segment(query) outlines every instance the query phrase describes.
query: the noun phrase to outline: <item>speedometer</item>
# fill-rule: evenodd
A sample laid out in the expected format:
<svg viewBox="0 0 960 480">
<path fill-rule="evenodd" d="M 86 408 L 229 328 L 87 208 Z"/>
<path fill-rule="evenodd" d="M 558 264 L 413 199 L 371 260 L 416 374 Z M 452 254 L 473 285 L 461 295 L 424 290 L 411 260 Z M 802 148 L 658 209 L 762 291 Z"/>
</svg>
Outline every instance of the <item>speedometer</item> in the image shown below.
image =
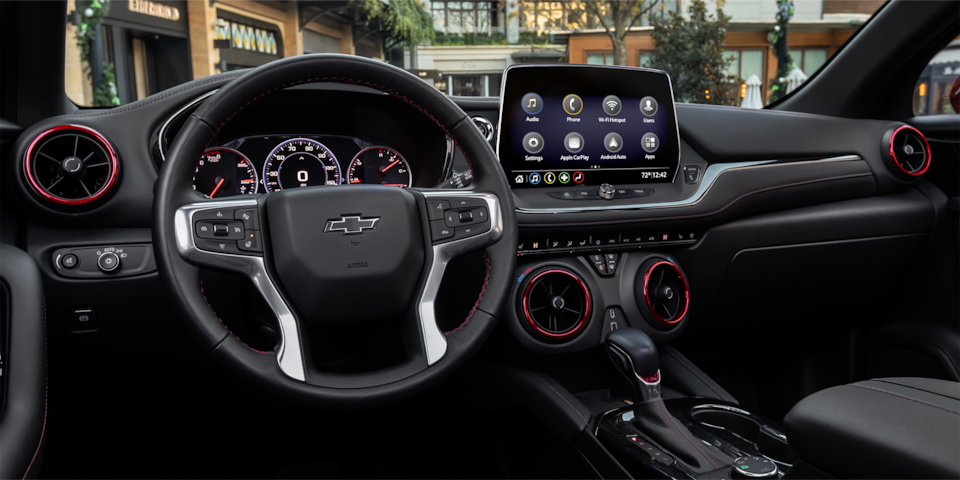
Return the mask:
<svg viewBox="0 0 960 480">
<path fill-rule="evenodd" d="M 263 169 L 263 180 L 266 191 L 271 192 L 285 189 L 321 185 L 338 185 L 342 183 L 342 178 L 339 164 L 333 153 L 325 146 L 317 141 L 305 138 L 295 138 L 283 142 L 273 149 L 267 157 Z"/>
</svg>

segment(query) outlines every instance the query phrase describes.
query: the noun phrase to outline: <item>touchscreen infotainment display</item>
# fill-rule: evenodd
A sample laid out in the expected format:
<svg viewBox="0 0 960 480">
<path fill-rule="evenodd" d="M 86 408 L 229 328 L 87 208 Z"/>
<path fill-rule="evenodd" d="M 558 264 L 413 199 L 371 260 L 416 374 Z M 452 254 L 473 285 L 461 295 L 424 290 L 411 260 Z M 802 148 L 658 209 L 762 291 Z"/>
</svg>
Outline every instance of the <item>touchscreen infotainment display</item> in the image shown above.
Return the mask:
<svg viewBox="0 0 960 480">
<path fill-rule="evenodd" d="M 505 72 L 501 96 L 497 152 L 513 188 L 544 188 L 609 183 L 615 185 L 672 182 L 679 166 L 679 137 L 670 80 L 664 72 L 639 68 L 577 65 L 521 65 L 509 67 Z"/>
</svg>

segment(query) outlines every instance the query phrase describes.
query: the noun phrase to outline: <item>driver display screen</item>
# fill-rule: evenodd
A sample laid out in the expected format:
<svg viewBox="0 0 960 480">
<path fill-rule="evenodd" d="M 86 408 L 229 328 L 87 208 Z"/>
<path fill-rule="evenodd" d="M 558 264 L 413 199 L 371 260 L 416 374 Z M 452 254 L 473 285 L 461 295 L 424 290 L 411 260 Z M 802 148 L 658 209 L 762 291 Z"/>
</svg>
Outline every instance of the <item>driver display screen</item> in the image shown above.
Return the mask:
<svg viewBox="0 0 960 480">
<path fill-rule="evenodd" d="M 512 188 L 544 188 L 609 183 L 613 185 L 672 182 L 679 164 L 679 139 L 672 93 L 668 77 L 664 72 L 635 68 L 596 66 L 517 66 L 506 69 L 501 97 L 498 154 Z"/>
</svg>

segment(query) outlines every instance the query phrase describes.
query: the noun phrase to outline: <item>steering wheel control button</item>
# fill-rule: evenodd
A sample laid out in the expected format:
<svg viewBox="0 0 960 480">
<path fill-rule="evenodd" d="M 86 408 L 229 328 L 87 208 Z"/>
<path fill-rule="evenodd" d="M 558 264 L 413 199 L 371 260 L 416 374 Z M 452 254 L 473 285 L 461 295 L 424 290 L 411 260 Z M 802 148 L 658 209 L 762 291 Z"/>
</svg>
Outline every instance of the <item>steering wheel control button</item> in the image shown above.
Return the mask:
<svg viewBox="0 0 960 480">
<path fill-rule="evenodd" d="M 202 220 L 230 220 L 235 218 L 236 209 L 230 208 L 223 208 L 221 209 L 212 209 L 196 211 L 193 215 L 193 221 Z"/>
<path fill-rule="evenodd" d="M 470 226 L 456 227 L 453 239 L 457 240 L 477 235 L 484 233 L 489 230 L 489 226 L 479 225 L 472 225 Z"/>
<path fill-rule="evenodd" d="M 434 200 L 429 200 L 427 203 L 429 220 L 439 220 L 444 218 L 444 212 L 451 208 L 450 202 L 443 200 L 436 201 Z"/>
<path fill-rule="evenodd" d="M 77 267 L 79 263 L 79 259 L 76 255 L 72 254 L 67 254 L 60 259 L 60 263 L 62 267 L 68 269 L 72 269 Z"/>
<path fill-rule="evenodd" d="M 239 250 L 248 252 L 261 252 L 262 250 L 259 231 L 247 230 L 244 239 L 237 242 Z"/>
<path fill-rule="evenodd" d="M 566 113 L 570 115 L 577 115 L 581 112 L 583 108 L 583 104 L 582 100 L 578 95 L 574 94 L 569 94 L 563 98 L 563 108 Z"/>
<path fill-rule="evenodd" d="M 474 219 L 473 217 L 473 213 L 470 211 L 463 211 L 459 213 L 459 219 L 460 223 L 472 223 Z"/>
<path fill-rule="evenodd" d="M 526 134 L 523 138 L 523 147 L 528 153 L 535 154 L 539 153 L 543 149 L 544 145 L 544 141 L 542 136 L 538 133 L 534 132 L 531 132 Z"/>
<path fill-rule="evenodd" d="M 112 252 L 104 252 L 98 259 L 98 266 L 102 272 L 111 272 L 119 268 L 120 264 L 120 257 L 116 253 Z"/>
<path fill-rule="evenodd" d="M 227 239 L 201 239 L 194 239 L 198 249 L 203 250 L 224 253 L 239 253 L 240 251 L 236 241 L 232 241 Z"/>
<path fill-rule="evenodd" d="M 197 222 L 195 226 L 195 232 L 197 237 L 207 239 L 240 240 L 244 238 L 244 225 L 242 221 L 238 220 L 216 221 L 202 221 Z"/>
<path fill-rule="evenodd" d="M 611 116 L 615 116 L 619 114 L 622 107 L 622 103 L 618 96 L 613 95 L 609 95 L 603 99 L 603 109 L 606 114 Z"/>
<path fill-rule="evenodd" d="M 235 214 L 235 219 L 239 220 L 243 223 L 243 227 L 248 230 L 258 230 L 260 229 L 257 209 L 245 209 L 243 210 L 237 210 Z"/>
<path fill-rule="evenodd" d="M 606 200 L 612 200 L 616 194 L 616 190 L 610 183 L 604 183 L 599 186 L 598 192 L 598 196 Z"/>
<path fill-rule="evenodd" d="M 658 103 L 652 96 L 648 96 L 641 99 L 640 105 L 640 109 L 643 114 L 647 116 L 651 116 L 657 113 L 658 107 Z"/>
<path fill-rule="evenodd" d="M 94 308 L 76 308 L 71 310 L 70 324 L 71 330 L 75 332 L 84 331 L 91 331 L 99 328 L 99 324 L 96 312 Z"/>
<path fill-rule="evenodd" d="M 695 165 L 687 165 L 683 167 L 684 179 L 687 184 L 694 184 L 698 182 L 700 173 L 700 167 Z"/>
<path fill-rule="evenodd" d="M 522 107 L 525 112 L 529 114 L 534 115 L 538 114 L 542 109 L 542 98 L 538 94 L 534 93 L 528 93 L 522 97 Z"/>
<path fill-rule="evenodd" d="M 739 457 L 733 462 L 732 475 L 733 478 L 776 478 L 778 475 L 778 468 L 776 464 L 767 458 L 756 456 L 748 455 Z"/>
<path fill-rule="evenodd" d="M 431 233 L 433 241 L 438 241 L 450 238 L 454 236 L 454 228 L 446 226 L 443 220 L 430 221 L 431 225 Z"/>
<path fill-rule="evenodd" d="M 584 145 L 584 140 L 581 134 L 575 132 L 571 132 L 565 137 L 564 141 L 564 145 L 567 150 L 572 153 L 578 153 L 583 149 Z"/>
<path fill-rule="evenodd" d="M 659 138 L 655 134 L 651 133 L 647 133 L 642 137 L 641 141 L 641 145 L 644 150 L 649 153 L 653 153 L 659 148 L 660 144 Z"/>
</svg>

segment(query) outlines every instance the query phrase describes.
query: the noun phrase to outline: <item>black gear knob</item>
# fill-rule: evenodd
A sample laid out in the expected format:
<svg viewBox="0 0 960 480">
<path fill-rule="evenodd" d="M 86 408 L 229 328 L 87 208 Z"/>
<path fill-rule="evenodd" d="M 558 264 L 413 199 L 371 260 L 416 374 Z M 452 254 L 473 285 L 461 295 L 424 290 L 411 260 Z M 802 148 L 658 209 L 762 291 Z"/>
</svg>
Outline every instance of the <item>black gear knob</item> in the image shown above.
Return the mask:
<svg viewBox="0 0 960 480">
<path fill-rule="evenodd" d="M 628 379 L 635 391 L 635 401 L 643 402 L 660 397 L 660 390 L 659 357 L 656 345 L 648 335 L 640 330 L 632 328 L 622 328 L 609 333 L 606 338 L 607 353 L 617 369 Z"/>
</svg>

